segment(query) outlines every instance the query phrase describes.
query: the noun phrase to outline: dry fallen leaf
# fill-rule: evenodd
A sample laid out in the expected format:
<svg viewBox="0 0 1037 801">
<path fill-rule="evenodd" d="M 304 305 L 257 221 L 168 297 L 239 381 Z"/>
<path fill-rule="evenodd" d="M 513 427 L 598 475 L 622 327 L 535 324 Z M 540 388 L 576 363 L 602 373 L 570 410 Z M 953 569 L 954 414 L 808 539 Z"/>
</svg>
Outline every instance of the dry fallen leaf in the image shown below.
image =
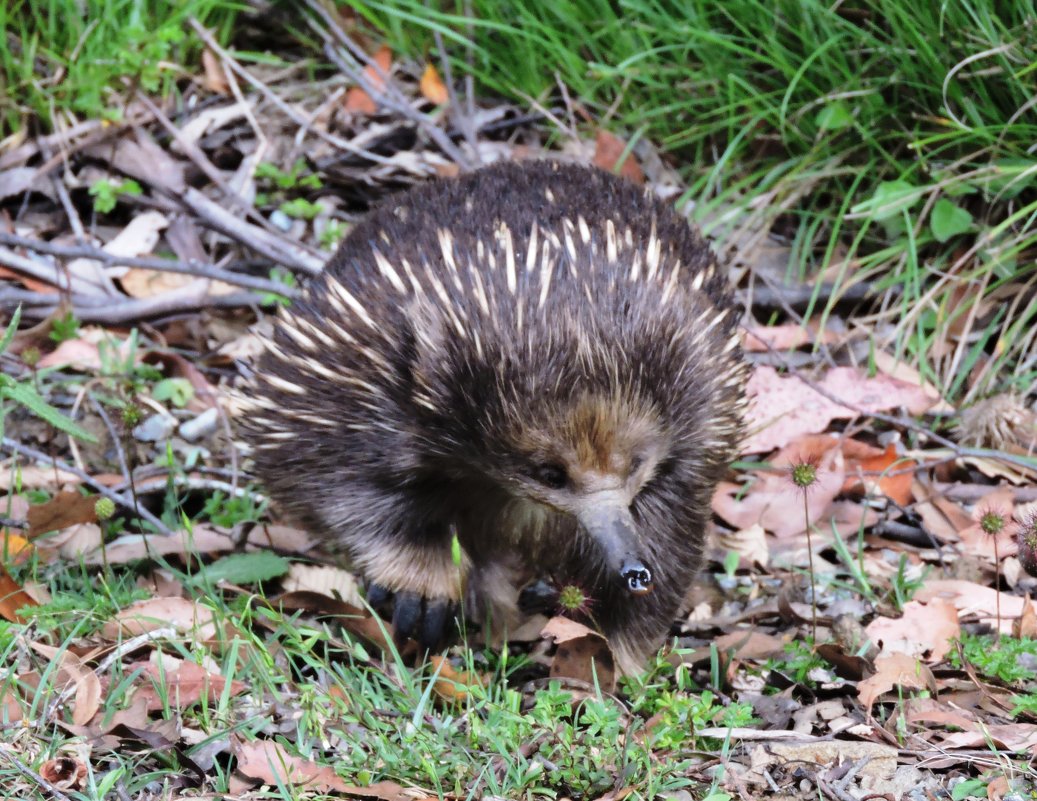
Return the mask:
<svg viewBox="0 0 1037 801">
<path fill-rule="evenodd" d="M 136 636 L 161 629 L 172 627 L 178 632 L 190 636 L 194 641 L 209 643 L 222 642 L 227 639 L 226 624 L 217 620 L 215 611 L 200 603 L 179 597 L 160 597 L 135 602 L 118 613 L 102 627 L 101 635 L 111 640 Z"/>
<path fill-rule="evenodd" d="M 767 352 L 773 349 L 781 351 L 794 349 L 809 344 L 813 344 L 819 340 L 825 343 L 832 343 L 838 341 L 838 335 L 832 331 L 825 330 L 819 339 L 816 332 L 796 323 L 789 323 L 775 326 L 752 326 L 745 330 L 742 340 L 742 348 L 748 352 Z"/>
<path fill-rule="evenodd" d="M 433 689 L 437 696 L 446 701 L 452 703 L 466 700 L 472 688 L 483 686 L 482 678 L 476 673 L 468 671 L 457 671 L 446 658 L 440 655 L 430 656 L 430 662 L 435 672 L 436 678 Z"/>
<path fill-rule="evenodd" d="M 237 759 L 237 770 L 246 776 L 273 786 L 286 784 L 304 787 L 308 791 L 320 793 L 348 793 L 352 788 L 329 765 L 321 765 L 291 754 L 280 743 L 269 741 L 243 742 L 235 739 L 233 749 Z"/>
<path fill-rule="evenodd" d="M 214 93 L 226 96 L 230 94 L 230 87 L 222 64 L 216 54 L 207 47 L 202 51 L 202 64 L 204 76 L 204 87 Z"/>
<path fill-rule="evenodd" d="M 236 680 L 229 681 L 224 677 L 206 670 L 196 663 L 166 656 L 161 666 L 153 662 L 141 663 L 127 666 L 127 671 L 139 669 L 142 675 L 150 679 L 151 683 L 145 683 L 135 689 L 133 696 L 134 703 L 143 698 L 149 711 L 163 710 L 167 705 L 179 710 L 187 709 L 205 697 L 213 704 L 228 693 L 237 696 L 248 688 L 244 682 Z"/>
<path fill-rule="evenodd" d="M 580 623 L 560 616 L 551 619 L 542 631 L 542 636 L 554 638 L 557 647 L 549 672 L 552 678 L 562 677 L 576 679 L 592 685 L 597 684 L 603 692 L 612 692 L 616 685 L 616 670 L 615 661 L 606 639 L 601 635 Z"/>
<path fill-rule="evenodd" d="M 868 494 L 878 493 L 886 496 L 902 507 L 908 505 L 912 499 L 911 489 L 914 479 L 914 468 L 917 463 L 912 460 L 903 459 L 899 454 L 895 443 L 890 443 L 884 452 L 878 454 L 857 459 L 850 459 L 848 454 L 846 469 L 847 476 L 844 491 L 849 492 L 860 486 Z"/>
<path fill-rule="evenodd" d="M 30 525 L 28 536 L 33 539 L 51 531 L 59 531 L 73 525 L 97 522 L 95 508 L 97 497 L 81 495 L 79 492 L 63 491 L 45 503 L 30 506 L 26 517 Z"/>
<path fill-rule="evenodd" d="M 956 608 L 950 602 L 936 597 L 926 605 L 913 600 L 904 605 L 903 614 L 900 618 L 877 617 L 866 628 L 867 636 L 880 647 L 882 654 L 903 653 L 934 663 L 940 662 L 950 650 L 954 639 L 961 635 Z"/>
<path fill-rule="evenodd" d="M 59 790 L 81 790 L 87 775 L 87 766 L 82 760 L 72 757 L 64 756 L 48 760 L 40 766 L 39 773 L 41 777 Z"/>
<path fill-rule="evenodd" d="M 953 604 L 958 611 L 960 617 L 967 615 L 975 615 L 981 620 L 993 626 L 996 622 L 996 592 L 993 588 L 964 580 L 938 579 L 928 581 L 915 593 L 915 600 L 925 603 L 937 598 L 946 600 Z M 1034 608 L 1035 601 L 1006 593 L 1000 593 L 1001 629 L 1002 633 L 1010 633 L 1013 621 L 1022 616 L 1024 605 Z"/>
<path fill-rule="evenodd" d="M 419 84 L 421 93 L 425 98 L 434 104 L 439 105 L 446 105 L 449 101 L 449 93 L 434 65 L 428 64 L 423 72 Z"/>
<path fill-rule="evenodd" d="M 10 622 L 19 623 L 26 622 L 24 618 L 18 614 L 18 610 L 27 607 L 34 607 L 39 605 L 8 573 L 5 567 L 0 562 L 0 617 Z"/>
<path fill-rule="evenodd" d="M 96 673 L 81 660 L 79 656 L 66 649 L 61 649 L 35 641 L 29 641 L 29 646 L 52 662 L 58 661 L 57 680 L 75 685 L 75 694 L 71 703 L 73 724 L 86 725 L 98 711 L 102 698 L 102 691 L 100 681 Z"/>
<path fill-rule="evenodd" d="M 785 445 L 806 434 L 823 432 L 833 419 L 851 419 L 860 415 L 857 410 L 831 400 L 818 392 L 797 376 L 782 376 L 773 367 L 759 365 L 754 368 L 747 386 L 750 404 L 747 420 L 749 435 L 742 445 L 742 453 L 765 452 Z M 885 412 L 904 407 L 911 414 L 921 414 L 936 403 L 923 389 L 882 374 L 870 378 L 863 369 L 852 367 L 835 367 L 815 384 L 824 392 L 842 402 L 852 404 L 864 412 Z"/>
<path fill-rule="evenodd" d="M 392 51 L 384 44 L 373 56 L 374 65 L 366 66 L 363 73 L 370 85 L 377 90 L 383 89 L 385 85 L 385 78 L 389 75 L 392 65 Z M 345 110 L 350 112 L 367 115 L 374 115 L 377 111 L 377 105 L 370 95 L 361 86 L 352 86 L 347 92 L 345 102 Z"/>
<path fill-rule="evenodd" d="M 788 538 L 805 531 L 807 522 L 804 518 L 804 492 L 793 483 L 790 474 L 791 466 L 805 461 L 816 466 L 816 482 L 806 490 L 806 516 L 812 525 L 828 513 L 835 497 L 843 486 L 845 473 L 842 453 L 837 439 L 825 436 L 804 438 L 780 452 L 770 460 L 775 469 L 754 472 L 755 480 L 744 494 L 742 486 L 728 482 L 720 482 L 712 500 L 713 510 L 730 525 L 742 529 L 758 524 L 779 538 Z"/>
<path fill-rule="evenodd" d="M 857 683 L 861 703 L 870 718 L 872 706 L 881 695 L 896 688 L 907 689 L 928 689 L 934 696 L 938 693 L 935 678 L 929 668 L 910 655 L 903 653 L 894 653 L 875 659 L 876 674 Z"/>
<path fill-rule="evenodd" d="M 597 134 L 593 161 L 594 165 L 609 172 L 615 173 L 635 183 L 643 184 L 645 180 L 644 174 L 632 152 L 623 157 L 627 146 L 622 140 L 602 128 Z"/>
</svg>

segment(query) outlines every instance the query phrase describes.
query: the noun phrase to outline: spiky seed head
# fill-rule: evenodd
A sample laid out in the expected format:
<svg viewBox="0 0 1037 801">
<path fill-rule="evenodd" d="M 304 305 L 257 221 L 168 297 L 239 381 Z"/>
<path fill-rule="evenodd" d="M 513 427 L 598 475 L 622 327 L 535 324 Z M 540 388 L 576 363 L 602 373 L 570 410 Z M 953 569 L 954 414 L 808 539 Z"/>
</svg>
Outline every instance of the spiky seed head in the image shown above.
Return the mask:
<svg viewBox="0 0 1037 801">
<path fill-rule="evenodd" d="M 116 509 L 115 504 L 109 497 L 101 497 L 96 500 L 94 507 L 94 511 L 98 521 L 105 521 L 111 518 L 114 514 Z"/>
</svg>

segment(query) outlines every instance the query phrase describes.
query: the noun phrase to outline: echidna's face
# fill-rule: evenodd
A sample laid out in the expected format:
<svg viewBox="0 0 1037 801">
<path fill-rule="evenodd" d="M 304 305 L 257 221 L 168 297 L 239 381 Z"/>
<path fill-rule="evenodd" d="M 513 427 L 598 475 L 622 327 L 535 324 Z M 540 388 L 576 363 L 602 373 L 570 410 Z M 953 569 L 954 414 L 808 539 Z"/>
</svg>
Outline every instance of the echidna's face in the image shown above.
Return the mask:
<svg viewBox="0 0 1037 801">
<path fill-rule="evenodd" d="M 630 509 L 658 470 L 669 450 L 668 438 L 660 420 L 650 407 L 614 398 L 583 396 L 574 401 L 553 406 L 544 418 L 524 427 L 514 438 L 510 483 L 530 500 L 574 516 L 600 548 L 609 569 L 623 581 L 630 592 L 640 594 L 652 590 L 652 569 L 642 554 L 641 538 Z"/>
</svg>

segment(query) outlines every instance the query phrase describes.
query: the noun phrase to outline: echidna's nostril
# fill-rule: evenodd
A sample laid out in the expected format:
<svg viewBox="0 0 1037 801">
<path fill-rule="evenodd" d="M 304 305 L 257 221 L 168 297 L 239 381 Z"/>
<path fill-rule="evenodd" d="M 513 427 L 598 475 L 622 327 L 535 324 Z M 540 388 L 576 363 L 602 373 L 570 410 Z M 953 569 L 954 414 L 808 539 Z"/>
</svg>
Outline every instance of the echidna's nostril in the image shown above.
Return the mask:
<svg viewBox="0 0 1037 801">
<path fill-rule="evenodd" d="M 624 562 L 620 570 L 620 575 L 626 583 L 626 587 L 631 594 L 642 595 L 651 592 L 653 588 L 653 578 L 650 570 L 641 562 L 637 560 L 630 560 Z"/>
</svg>

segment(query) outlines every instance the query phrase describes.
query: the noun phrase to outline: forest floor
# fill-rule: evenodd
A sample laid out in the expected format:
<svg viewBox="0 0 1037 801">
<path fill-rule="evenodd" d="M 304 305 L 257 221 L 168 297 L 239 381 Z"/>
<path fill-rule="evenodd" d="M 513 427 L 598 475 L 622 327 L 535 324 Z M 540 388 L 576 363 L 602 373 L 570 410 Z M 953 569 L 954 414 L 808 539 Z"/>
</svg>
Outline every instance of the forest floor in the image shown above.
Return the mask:
<svg viewBox="0 0 1037 801">
<path fill-rule="evenodd" d="M 4 535 L 0 582 L 0 773 L 7 798 L 228 798 L 633 798 L 1020 799 L 1037 797 L 1037 578 L 1037 413 L 1024 395 L 1006 393 L 958 410 L 869 325 L 869 294 L 853 289 L 826 306 L 838 283 L 790 283 L 792 247 L 747 206 L 712 209 L 711 236 L 744 306 L 743 347 L 751 364 L 749 436 L 715 498 L 709 558 L 665 649 L 640 677 L 615 676 L 606 639 L 567 615 L 530 619 L 506 644 L 469 639 L 420 664 L 365 607 L 355 579 L 306 532 L 287 524 L 249 476 L 249 461 L 235 443 L 233 388 L 260 346 L 256 331 L 294 297 L 363 212 L 395 191 L 500 160 L 554 157 L 614 170 L 673 201 L 684 194 L 681 177 L 647 140 L 620 141 L 570 98 L 548 108 L 458 95 L 437 63 L 411 63 L 375 46 L 316 81 L 306 70 L 240 62 L 197 26 L 209 49 L 181 96 L 165 103 L 138 92 L 117 123 L 88 120 L 43 136 L 24 132 L 0 146 L 0 307 L 15 320 L 0 347 L 3 451 L 0 504 Z"/>
</svg>

